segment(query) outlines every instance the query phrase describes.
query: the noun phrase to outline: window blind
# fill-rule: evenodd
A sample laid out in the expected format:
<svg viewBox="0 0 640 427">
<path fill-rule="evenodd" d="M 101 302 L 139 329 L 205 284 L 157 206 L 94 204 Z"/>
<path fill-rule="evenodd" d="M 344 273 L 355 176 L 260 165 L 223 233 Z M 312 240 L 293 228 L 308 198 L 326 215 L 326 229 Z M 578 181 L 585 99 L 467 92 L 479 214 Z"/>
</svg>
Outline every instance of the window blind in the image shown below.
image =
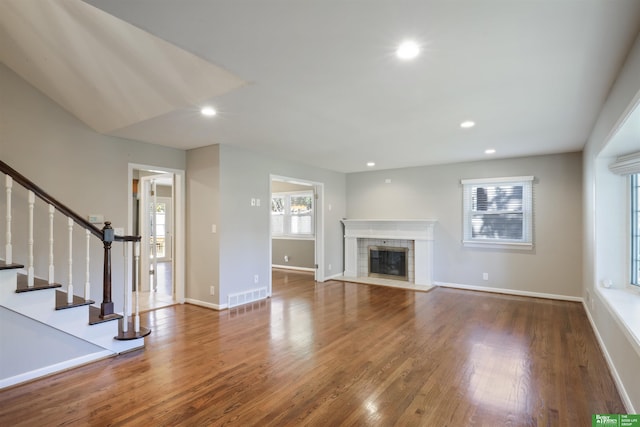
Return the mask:
<svg viewBox="0 0 640 427">
<path fill-rule="evenodd" d="M 533 206 L 532 185 L 533 177 L 528 177 L 518 177 L 483 179 L 462 180 L 464 203 L 464 222 L 463 239 L 465 243 L 493 243 L 532 244 L 532 214 Z"/>
</svg>

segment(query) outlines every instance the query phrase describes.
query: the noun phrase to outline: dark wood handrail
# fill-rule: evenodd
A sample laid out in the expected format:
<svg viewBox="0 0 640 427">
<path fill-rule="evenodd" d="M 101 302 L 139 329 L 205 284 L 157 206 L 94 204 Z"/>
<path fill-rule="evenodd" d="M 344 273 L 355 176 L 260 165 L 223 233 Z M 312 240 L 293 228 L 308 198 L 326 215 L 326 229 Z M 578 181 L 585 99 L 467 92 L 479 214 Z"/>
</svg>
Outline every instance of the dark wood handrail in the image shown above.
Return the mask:
<svg viewBox="0 0 640 427">
<path fill-rule="evenodd" d="M 54 206 L 59 211 L 66 216 L 71 218 L 82 227 L 90 231 L 95 236 L 103 241 L 103 234 L 102 230 L 60 202 L 37 185 L 4 162 L 0 160 L 0 171 L 12 177 L 14 181 L 32 192 L 45 202 Z M 141 236 L 115 236 L 115 241 L 141 241 Z"/>
<path fill-rule="evenodd" d="M 70 218 L 79 225 L 89 231 L 103 242 L 104 248 L 103 283 L 103 300 L 101 304 L 100 317 L 106 319 L 117 316 L 114 312 L 114 305 L 111 299 L 111 244 L 113 241 L 130 242 L 141 241 L 141 236 L 116 236 L 110 222 L 106 221 L 103 229 L 98 228 L 87 220 L 73 211 L 53 197 L 27 178 L 0 160 L 0 171 L 8 175 L 16 182 L 28 190 L 32 191 L 36 196 L 54 207 L 60 212 Z"/>
</svg>

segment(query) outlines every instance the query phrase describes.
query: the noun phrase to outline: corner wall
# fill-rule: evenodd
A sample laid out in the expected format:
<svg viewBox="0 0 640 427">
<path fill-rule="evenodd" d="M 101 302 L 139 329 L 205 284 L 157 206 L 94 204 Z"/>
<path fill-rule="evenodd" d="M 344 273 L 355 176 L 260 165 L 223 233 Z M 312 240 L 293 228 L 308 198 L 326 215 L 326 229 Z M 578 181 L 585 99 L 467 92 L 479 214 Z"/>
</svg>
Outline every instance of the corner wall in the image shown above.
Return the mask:
<svg viewBox="0 0 640 427">
<path fill-rule="evenodd" d="M 188 259 L 197 256 L 198 260 L 191 260 L 187 282 L 187 299 L 197 303 L 206 302 L 217 308 L 225 308 L 230 294 L 269 286 L 271 282 L 270 231 L 270 194 L 271 175 L 285 176 L 324 184 L 324 204 L 321 208 L 324 220 L 324 241 L 325 277 L 342 272 L 342 227 L 340 221 L 346 213 L 345 175 L 276 158 L 260 153 L 224 145 L 219 145 L 189 151 L 187 181 L 191 224 L 187 233 L 189 242 Z M 217 231 L 213 241 L 209 242 L 212 222 L 217 224 Z M 217 285 L 215 297 L 209 296 L 209 286 Z M 251 199 L 260 199 L 260 206 L 251 206 Z M 257 274 L 258 284 L 254 279 Z"/>
</svg>

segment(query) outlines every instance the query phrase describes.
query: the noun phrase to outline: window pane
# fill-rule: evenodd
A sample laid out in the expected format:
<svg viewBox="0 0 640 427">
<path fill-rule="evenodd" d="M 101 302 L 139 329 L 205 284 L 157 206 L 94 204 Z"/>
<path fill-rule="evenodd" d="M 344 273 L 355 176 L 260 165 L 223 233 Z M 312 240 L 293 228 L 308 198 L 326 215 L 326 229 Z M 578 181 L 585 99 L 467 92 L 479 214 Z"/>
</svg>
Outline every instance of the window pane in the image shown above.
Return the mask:
<svg viewBox="0 0 640 427">
<path fill-rule="evenodd" d="M 273 216 L 272 214 L 271 220 L 272 234 L 276 235 L 280 235 L 284 234 L 284 216 L 282 215 L 278 215 L 274 214 Z"/>
<path fill-rule="evenodd" d="M 290 213 L 293 215 L 302 215 L 310 213 L 312 210 L 312 196 L 290 196 Z"/>
<path fill-rule="evenodd" d="M 472 211 L 522 211 L 523 205 L 523 189 L 522 185 L 503 185 L 499 186 L 481 186 L 473 187 L 472 192 Z"/>
<path fill-rule="evenodd" d="M 631 273 L 630 283 L 634 285 L 640 285 L 640 181 L 640 174 L 631 175 L 631 261 Z"/>
<path fill-rule="evenodd" d="M 311 216 L 291 216 L 291 234 L 312 234 Z"/>
<path fill-rule="evenodd" d="M 493 214 L 488 213 L 486 214 L 473 214 L 471 219 L 472 227 L 472 238 L 487 239 L 518 240 L 523 240 L 523 213 L 515 213 Z"/>
<path fill-rule="evenodd" d="M 272 213 L 275 213 L 284 214 L 284 198 L 282 197 L 274 197 L 273 196 L 271 205 Z"/>
</svg>

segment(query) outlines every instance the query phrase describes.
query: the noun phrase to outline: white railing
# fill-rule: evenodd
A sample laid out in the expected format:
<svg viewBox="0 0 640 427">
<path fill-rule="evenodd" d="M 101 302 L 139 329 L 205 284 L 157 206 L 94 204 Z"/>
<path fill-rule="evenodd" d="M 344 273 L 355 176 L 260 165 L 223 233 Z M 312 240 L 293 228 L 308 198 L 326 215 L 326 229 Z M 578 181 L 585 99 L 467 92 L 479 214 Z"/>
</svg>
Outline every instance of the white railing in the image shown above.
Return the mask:
<svg viewBox="0 0 640 427">
<path fill-rule="evenodd" d="M 41 219 L 48 222 L 48 259 L 46 265 L 47 280 L 49 284 L 55 284 L 54 229 L 54 219 L 57 211 L 67 218 L 68 249 L 67 303 L 72 305 L 74 296 L 73 271 L 74 250 L 73 246 L 74 230 L 74 223 L 78 223 L 84 229 L 85 243 L 85 268 L 84 299 L 90 300 L 91 276 L 91 233 L 101 239 L 105 245 L 105 260 L 109 259 L 109 265 L 105 265 L 104 294 L 105 300 L 102 304 L 101 315 L 105 317 L 113 315 L 113 311 L 109 312 L 109 307 L 114 307 L 111 301 L 110 260 L 110 244 L 113 240 L 122 242 L 124 250 L 124 298 L 122 330 L 126 333 L 129 328 L 128 321 L 132 318 L 135 332 L 140 332 L 138 292 L 139 278 L 140 238 L 133 236 L 114 236 L 113 231 L 108 223 L 102 231 L 58 202 L 0 160 L 0 170 L 6 171 L 4 183 L 6 195 L 5 263 L 10 264 L 14 263 L 14 251 L 12 215 L 15 208 L 12 204 L 15 181 L 27 190 L 27 202 L 28 218 L 26 242 L 27 250 L 26 256 L 27 260 L 27 281 L 29 288 L 34 286 L 37 266 L 34 257 L 34 250 L 36 243 L 34 232 L 38 219 L 35 215 L 37 202 L 36 198 L 41 199 L 47 204 L 47 218 Z M 135 268 L 136 291 L 133 291 L 129 274 L 129 264 Z M 111 241 L 105 237 L 107 227 Z M 107 269 L 109 277 L 107 281 Z"/>
</svg>

